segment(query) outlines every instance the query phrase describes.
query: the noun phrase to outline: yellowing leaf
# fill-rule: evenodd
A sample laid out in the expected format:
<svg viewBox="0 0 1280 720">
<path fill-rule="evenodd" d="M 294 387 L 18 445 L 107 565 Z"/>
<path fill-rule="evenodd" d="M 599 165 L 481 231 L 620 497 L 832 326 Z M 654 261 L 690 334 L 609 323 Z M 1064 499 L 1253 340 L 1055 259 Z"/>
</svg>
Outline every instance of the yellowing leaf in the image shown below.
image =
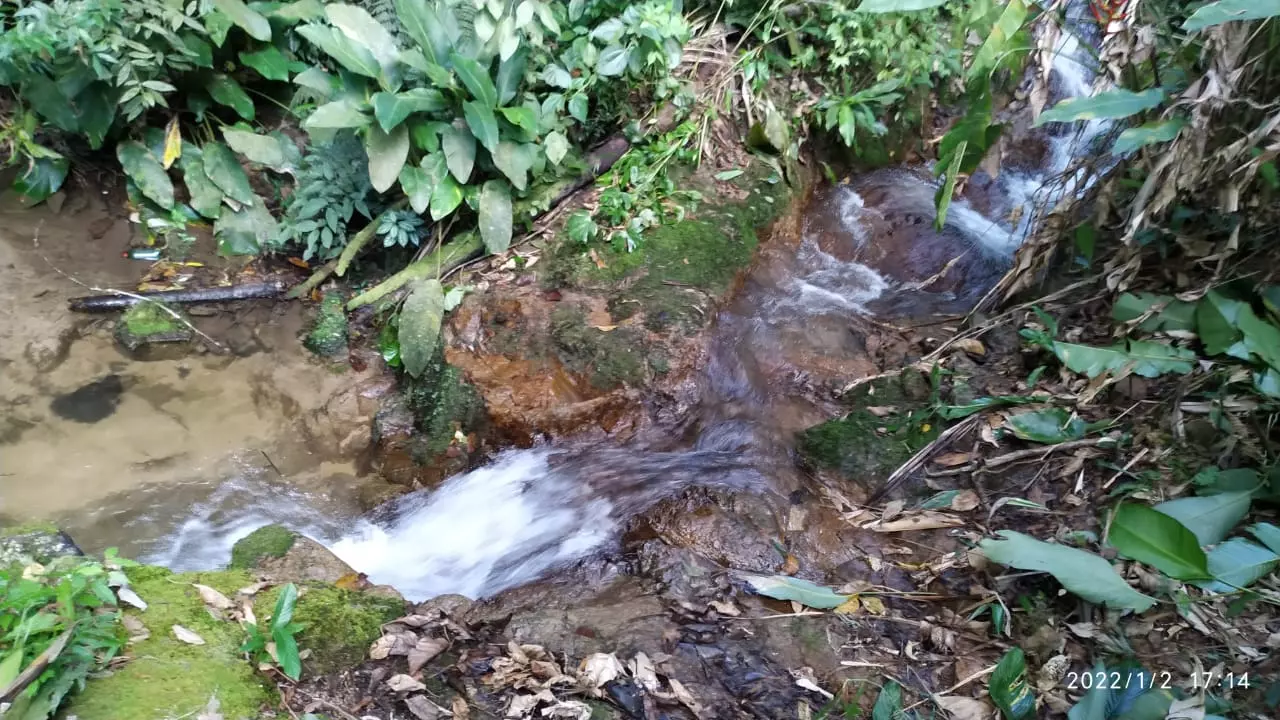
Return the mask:
<svg viewBox="0 0 1280 720">
<path fill-rule="evenodd" d="M 882 615 L 886 614 L 886 608 L 883 602 L 880 598 L 872 596 L 873 597 L 865 597 L 861 598 L 861 602 L 864 609 L 869 613 L 875 615 Z"/>
<path fill-rule="evenodd" d="M 162 165 L 164 169 L 168 170 L 181 155 L 182 149 L 182 141 L 178 123 L 178 118 L 176 116 L 171 119 L 166 128 L 164 148 L 163 147 Z"/>
<path fill-rule="evenodd" d="M 860 599 L 856 595 L 850 597 L 847 601 L 834 609 L 834 612 L 838 614 L 854 614 L 858 612 L 861 607 Z"/>
</svg>

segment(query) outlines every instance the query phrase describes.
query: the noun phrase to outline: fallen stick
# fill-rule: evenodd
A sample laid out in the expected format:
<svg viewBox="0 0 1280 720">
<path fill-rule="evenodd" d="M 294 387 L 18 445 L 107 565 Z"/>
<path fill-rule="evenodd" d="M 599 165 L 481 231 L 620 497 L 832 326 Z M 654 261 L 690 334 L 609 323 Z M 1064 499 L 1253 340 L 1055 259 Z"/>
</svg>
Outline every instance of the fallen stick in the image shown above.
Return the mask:
<svg viewBox="0 0 1280 720">
<path fill-rule="evenodd" d="M 482 252 L 484 247 L 478 232 L 473 230 L 465 233 L 439 248 L 422 259 L 412 263 L 377 285 L 351 299 L 345 307 L 349 311 L 378 301 L 414 280 L 435 278 L 440 279 L 456 268 L 468 262 Z"/>
<path fill-rule="evenodd" d="M 0 692 L 0 703 L 7 703 L 12 701 L 29 685 L 46 670 L 51 663 L 56 660 L 71 639 L 75 627 L 74 623 L 42 652 L 16 677 L 5 687 Z"/>
<path fill-rule="evenodd" d="M 247 299 L 278 297 L 285 291 L 285 284 L 279 281 L 208 288 L 127 293 L 123 291 L 112 291 L 108 294 L 73 298 L 68 301 L 69 308 L 74 311 L 85 312 L 100 312 L 124 309 L 145 301 L 182 304 L 217 302 Z"/>
</svg>

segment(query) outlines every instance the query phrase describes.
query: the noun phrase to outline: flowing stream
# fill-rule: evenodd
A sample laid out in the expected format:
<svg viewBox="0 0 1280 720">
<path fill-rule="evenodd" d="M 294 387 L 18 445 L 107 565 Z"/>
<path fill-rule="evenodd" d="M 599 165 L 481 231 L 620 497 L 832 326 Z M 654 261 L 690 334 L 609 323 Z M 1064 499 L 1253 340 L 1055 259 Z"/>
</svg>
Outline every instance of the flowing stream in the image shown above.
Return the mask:
<svg viewBox="0 0 1280 720">
<path fill-rule="evenodd" d="M 820 191 L 806 213 L 802 235 L 793 246 L 765 246 L 744 285 L 713 325 L 709 361 L 702 373 L 696 440 L 684 450 L 659 452 L 630 447 L 540 447 L 502 452 L 485 467 L 451 478 L 437 488 L 404 496 L 366 520 L 318 499 L 325 493 L 290 489 L 259 464 L 238 469 L 228 481 L 196 488 L 189 500 L 163 518 L 133 517 L 121 530 L 135 535 L 166 528 L 158 540 L 133 547 L 144 559 L 179 569 L 214 568 L 224 563 L 234 542 L 265 522 L 281 522 L 322 541 L 350 565 L 415 600 L 450 592 L 480 598 L 545 576 L 553 570 L 610 547 L 629 518 L 662 499 L 693 486 L 715 486 L 739 491 L 768 492 L 793 470 L 789 452 L 793 433 L 823 419 L 830 410 L 814 406 L 797 391 L 810 371 L 853 377 L 874 370 L 848 331 L 850 318 L 871 314 L 921 314 L 971 305 L 999 276 L 1041 212 L 1086 186 L 1085 174 L 1070 168 L 1109 127 L 1095 120 L 1042 134 L 1046 150 L 1035 168 L 1005 168 L 981 204 L 957 197 L 941 231 L 933 231 L 935 180 L 926 169 L 901 168 L 878 171 Z M 1086 44 L 1095 28 L 1077 17 L 1074 33 L 1063 32 L 1053 64 L 1051 101 L 1091 93 L 1095 74 Z M 961 282 L 933 280 L 939 266 L 954 257 L 966 258 Z"/>
</svg>

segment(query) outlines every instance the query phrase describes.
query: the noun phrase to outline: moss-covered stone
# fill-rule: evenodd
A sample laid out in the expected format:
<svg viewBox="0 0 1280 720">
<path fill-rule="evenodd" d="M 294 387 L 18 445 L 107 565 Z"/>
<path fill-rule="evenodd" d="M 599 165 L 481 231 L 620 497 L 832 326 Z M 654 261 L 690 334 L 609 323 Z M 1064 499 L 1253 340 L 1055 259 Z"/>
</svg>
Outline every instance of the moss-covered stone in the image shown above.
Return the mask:
<svg viewBox="0 0 1280 720">
<path fill-rule="evenodd" d="M 637 386 L 644 381 L 648 374 L 649 348 L 646 338 L 635 328 L 618 328 L 608 332 L 587 325 L 585 310 L 579 307 L 566 305 L 557 308 L 551 315 L 549 332 L 556 354 L 567 368 L 588 378 L 592 386 L 600 390 L 609 390 L 625 385 Z"/>
<path fill-rule="evenodd" d="M 328 674 L 350 668 L 364 660 L 371 644 L 380 636 L 382 625 L 404 615 L 405 602 L 391 598 L 319 584 L 302 585 L 293 620 L 304 626 L 297 638 L 300 648 L 311 650 L 311 655 L 303 663 L 304 675 Z M 277 600 L 280 589 L 274 588 L 264 594 L 254 605 L 268 613 Z"/>
<path fill-rule="evenodd" d="M 248 570 L 255 568 L 263 557 L 278 558 L 283 557 L 293 545 L 297 536 L 294 532 L 280 525 L 273 524 L 259 528 L 234 544 L 231 554 L 231 561 L 229 567 L 233 569 Z"/>
<path fill-rule="evenodd" d="M 444 360 L 443 345 L 440 345 L 421 375 L 417 379 L 405 374 L 406 398 L 425 443 L 422 448 L 420 462 L 430 462 L 431 456 L 446 451 L 458 430 L 470 432 L 479 428 L 486 420 L 483 400 L 474 387 L 463 378 L 462 373 Z"/>
<path fill-rule="evenodd" d="M 27 565 L 34 562 L 45 564 L 58 557 L 83 554 L 73 541 L 54 524 L 41 521 L 30 521 L 10 525 L 0 528 L 0 567 L 7 567 L 11 565 Z"/>
<path fill-rule="evenodd" d="M 91 679 L 81 693 L 74 697 L 66 714 L 85 720 L 137 720 L 141 718 L 194 717 L 216 694 L 226 720 L 251 719 L 261 717 L 261 708 L 273 700 L 272 688 L 237 651 L 246 636 L 238 624 L 210 616 L 192 583 L 206 584 L 229 596 L 253 581 L 250 575 L 242 570 L 176 574 L 162 568 L 140 567 L 127 571 L 134 591 L 149 604 L 147 611 L 126 610 L 146 627 L 150 636 L 133 647 L 131 660 L 104 677 Z M 179 625 L 200 635 L 205 645 L 190 645 L 176 640 L 172 626 Z"/>
<path fill-rule="evenodd" d="M 188 343 L 194 336 L 194 332 L 189 325 L 175 318 L 170 308 L 158 302 L 140 302 L 127 309 L 116 324 L 114 336 L 125 350 L 139 359 L 154 359 L 167 358 L 174 353 L 182 352 L 181 344 Z M 170 346 L 168 350 L 158 350 L 161 345 Z"/>
<path fill-rule="evenodd" d="M 340 293 L 330 292 L 323 296 L 315 318 L 304 340 L 304 345 L 312 352 L 323 357 L 333 357 L 347 352 L 348 334 L 348 325 L 344 305 L 344 299 Z"/>
</svg>

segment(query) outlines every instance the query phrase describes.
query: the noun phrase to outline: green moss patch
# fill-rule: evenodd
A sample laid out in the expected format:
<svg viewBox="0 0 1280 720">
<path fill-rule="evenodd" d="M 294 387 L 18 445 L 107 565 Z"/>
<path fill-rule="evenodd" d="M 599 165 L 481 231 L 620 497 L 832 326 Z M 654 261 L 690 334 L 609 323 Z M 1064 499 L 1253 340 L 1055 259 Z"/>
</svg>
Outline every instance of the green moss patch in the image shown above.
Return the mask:
<svg viewBox="0 0 1280 720">
<path fill-rule="evenodd" d="M 273 524 L 262 527 L 235 543 L 232 549 L 231 560 L 229 567 L 233 569 L 248 570 L 255 568 L 263 557 L 277 558 L 282 557 L 293 547 L 296 536 L 294 532 L 282 526 Z"/>
<path fill-rule="evenodd" d="M 623 385 L 637 386 L 648 376 L 649 350 L 647 340 L 637 328 L 618 328 L 607 332 L 587 325 L 585 309 L 569 305 L 557 307 L 550 318 L 550 335 L 556 354 L 567 368 L 588 378 L 592 386 L 600 390 L 610 390 Z"/>
<path fill-rule="evenodd" d="M 304 345 L 312 352 L 323 357 L 331 357 L 343 354 L 347 351 L 348 335 L 348 324 L 344 307 L 344 298 L 337 291 L 324 294 L 315 319 L 304 340 Z"/>
<path fill-rule="evenodd" d="M 189 341 L 195 336 L 190 326 L 174 317 L 169 308 L 159 302 L 141 302 L 132 306 L 122 315 L 115 328 L 115 339 L 131 353 L 138 351 L 145 346 L 162 343 L 184 343 Z"/>
<path fill-rule="evenodd" d="M 303 585 L 293 619 L 305 627 L 297 636 L 300 648 L 311 650 L 311 656 L 303 662 L 304 676 L 337 672 L 358 664 L 364 660 L 371 644 L 380 636 L 382 625 L 404 615 L 404 602 L 391 598 L 317 584 Z M 269 612 L 277 600 L 280 588 L 272 588 L 256 601 L 255 606 Z"/>
<path fill-rule="evenodd" d="M 405 374 L 403 378 L 408 405 L 415 418 L 415 422 L 425 441 L 420 462 L 430 462 L 430 457 L 447 450 L 458 430 L 469 432 L 477 430 L 487 420 L 483 400 L 474 387 L 464 379 L 461 372 L 446 362 L 443 353 L 443 345 L 439 345 L 431 361 L 417 379 Z"/>
</svg>

